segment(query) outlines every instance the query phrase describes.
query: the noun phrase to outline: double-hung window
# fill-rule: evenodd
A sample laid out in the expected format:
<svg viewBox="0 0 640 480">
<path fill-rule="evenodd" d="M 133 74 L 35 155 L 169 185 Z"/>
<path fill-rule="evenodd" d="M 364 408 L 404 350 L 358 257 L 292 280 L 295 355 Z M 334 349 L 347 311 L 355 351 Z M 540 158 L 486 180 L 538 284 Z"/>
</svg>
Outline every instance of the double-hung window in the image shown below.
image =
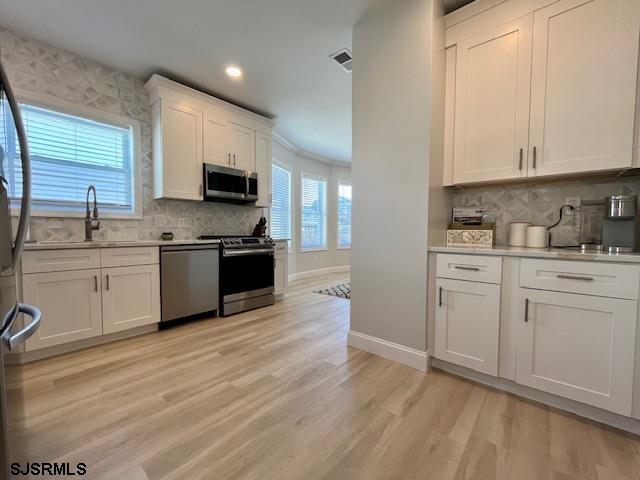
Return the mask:
<svg viewBox="0 0 640 480">
<path fill-rule="evenodd" d="M 327 181 L 321 178 L 312 176 L 306 174 L 302 174 L 301 181 L 301 247 L 302 251 L 318 250 L 325 250 L 327 246 Z"/>
<path fill-rule="evenodd" d="M 352 185 L 343 181 L 338 184 L 338 205 L 337 248 L 342 249 L 346 249 L 351 247 L 351 216 L 352 194 Z"/>
<path fill-rule="evenodd" d="M 126 218 L 139 215 L 141 206 L 138 195 L 135 154 L 139 133 L 139 123 L 122 117 L 100 112 L 90 116 L 81 107 L 59 108 L 44 107 L 35 102 L 23 101 L 20 106 L 31 157 L 33 214 L 38 215 L 67 216 L 80 216 L 84 211 L 88 185 L 96 186 L 101 216 Z M 22 173 L 19 144 L 10 110 L 3 107 L 0 122 L 0 134 L 4 151 L 1 170 L 10 183 L 9 191 L 12 207 L 19 208 L 22 191 Z"/>
<path fill-rule="evenodd" d="M 270 233 L 272 238 L 277 239 L 291 239 L 291 172 L 285 168 L 273 163 L 272 166 L 272 203 L 270 211 Z"/>
</svg>

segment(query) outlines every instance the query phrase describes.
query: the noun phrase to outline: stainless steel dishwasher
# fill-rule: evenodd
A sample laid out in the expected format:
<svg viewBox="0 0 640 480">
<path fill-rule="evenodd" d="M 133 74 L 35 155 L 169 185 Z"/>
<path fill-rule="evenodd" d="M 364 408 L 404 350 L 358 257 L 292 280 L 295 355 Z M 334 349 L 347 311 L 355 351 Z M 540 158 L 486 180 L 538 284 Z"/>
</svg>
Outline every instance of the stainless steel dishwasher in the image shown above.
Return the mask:
<svg viewBox="0 0 640 480">
<path fill-rule="evenodd" d="M 219 245 L 214 244 L 183 245 L 161 246 L 161 320 L 164 322 L 217 312 L 219 308 Z"/>
</svg>

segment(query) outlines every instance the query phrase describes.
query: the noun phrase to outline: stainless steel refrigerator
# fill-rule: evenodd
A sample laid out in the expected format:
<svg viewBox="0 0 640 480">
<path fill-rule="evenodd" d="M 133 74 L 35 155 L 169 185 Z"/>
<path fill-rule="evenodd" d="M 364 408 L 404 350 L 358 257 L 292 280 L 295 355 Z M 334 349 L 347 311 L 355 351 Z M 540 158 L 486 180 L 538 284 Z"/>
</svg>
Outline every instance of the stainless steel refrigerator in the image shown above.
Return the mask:
<svg viewBox="0 0 640 480">
<path fill-rule="evenodd" d="M 20 115 L 20 111 L 3 66 L 0 61 L 0 155 L 0 349 L 1 353 L 0 358 L 0 480 L 13 478 L 11 471 L 11 463 L 18 463 L 24 465 L 28 459 L 28 441 L 29 437 L 25 420 L 22 387 L 21 368 L 16 361 L 16 353 L 20 347 L 39 327 L 41 315 L 36 307 L 18 302 L 16 279 L 16 270 L 19 266 L 29 222 L 31 201 L 31 169 L 25 129 Z M 15 239 L 12 232 L 10 211 L 9 192 L 16 191 L 17 186 L 11 182 L 20 182 L 22 195 L 20 214 Z M 19 152 L 21 168 L 12 169 L 12 179 L 5 175 L 9 152 Z"/>
</svg>

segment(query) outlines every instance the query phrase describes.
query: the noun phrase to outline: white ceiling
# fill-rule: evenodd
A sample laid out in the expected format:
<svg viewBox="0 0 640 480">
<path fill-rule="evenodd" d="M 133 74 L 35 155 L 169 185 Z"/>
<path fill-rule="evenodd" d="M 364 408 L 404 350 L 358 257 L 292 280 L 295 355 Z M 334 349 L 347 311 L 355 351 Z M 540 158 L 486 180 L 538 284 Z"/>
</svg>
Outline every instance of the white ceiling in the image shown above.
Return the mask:
<svg viewBox="0 0 640 480">
<path fill-rule="evenodd" d="M 263 114 L 277 118 L 276 131 L 298 148 L 338 161 L 351 161 L 351 78 L 329 55 L 342 48 L 351 48 L 352 27 L 368 7 L 381 0 L 205 0 L 0 0 L 0 24 L 48 43 L 144 78 L 154 73 L 161 73 Z M 224 69 L 227 64 L 237 64 L 245 71 L 242 81 L 234 81 L 225 76 Z"/>
</svg>

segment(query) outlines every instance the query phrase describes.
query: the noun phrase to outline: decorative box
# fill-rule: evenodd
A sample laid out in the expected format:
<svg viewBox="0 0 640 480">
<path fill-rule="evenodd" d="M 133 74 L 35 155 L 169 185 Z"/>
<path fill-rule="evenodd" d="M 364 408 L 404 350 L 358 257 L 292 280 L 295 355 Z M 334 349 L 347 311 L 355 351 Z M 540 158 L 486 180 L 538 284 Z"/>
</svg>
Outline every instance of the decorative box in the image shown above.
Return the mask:
<svg viewBox="0 0 640 480">
<path fill-rule="evenodd" d="M 451 223 L 447 230 L 447 247 L 470 248 L 480 248 L 491 249 L 495 244 L 496 235 L 495 234 L 495 224 L 484 223 L 480 225 L 465 225 L 458 223 Z"/>
</svg>

